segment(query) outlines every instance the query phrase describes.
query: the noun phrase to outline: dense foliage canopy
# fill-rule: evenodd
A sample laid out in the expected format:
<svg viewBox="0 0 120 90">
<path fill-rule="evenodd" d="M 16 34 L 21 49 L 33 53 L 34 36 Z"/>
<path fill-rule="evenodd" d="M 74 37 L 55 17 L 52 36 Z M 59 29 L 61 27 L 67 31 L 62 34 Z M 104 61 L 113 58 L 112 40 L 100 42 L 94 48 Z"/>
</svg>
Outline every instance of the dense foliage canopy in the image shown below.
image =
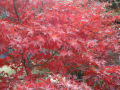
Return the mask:
<svg viewBox="0 0 120 90">
<path fill-rule="evenodd" d="M 14 74 L 10 75 L 4 72 L 0 72 L 0 89 L 4 89 L 8 88 L 12 90 L 27 90 L 31 89 L 46 90 L 69 90 L 67 89 L 76 90 L 91 90 L 92 88 L 96 90 L 102 90 L 104 87 L 104 90 L 115 90 L 120 89 L 120 54 L 119 35 L 118 35 L 120 28 L 118 24 L 113 24 L 117 21 L 120 22 L 120 15 L 113 16 L 110 12 L 106 12 L 105 5 L 106 7 L 107 3 L 103 3 L 86 0 L 75 0 L 71 1 L 59 0 L 58 1 L 54 0 L 1 0 L 0 3 L 0 63 L 0 67 L 7 65 L 12 68 L 16 72 Z"/>
</svg>

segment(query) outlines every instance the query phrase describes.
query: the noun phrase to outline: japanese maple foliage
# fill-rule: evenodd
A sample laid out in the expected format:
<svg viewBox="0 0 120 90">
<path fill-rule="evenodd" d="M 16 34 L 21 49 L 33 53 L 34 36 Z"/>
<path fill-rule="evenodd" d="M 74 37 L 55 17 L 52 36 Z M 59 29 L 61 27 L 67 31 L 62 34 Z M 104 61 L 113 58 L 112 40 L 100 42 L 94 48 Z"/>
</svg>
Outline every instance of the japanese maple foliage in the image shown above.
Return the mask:
<svg viewBox="0 0 120 90">
<path fill-rule="evenodd" d="M 8 65 L 17 72 L 8 78 L 1 76 L 1 84 L 0 88 L 13 88 L 13 84 L 15 86 L 17 82 L 17 89 L 20 90 L 26 87 L 26 84 L 20 82 L 20 76 L 24 77 L 23 79 L 27 84 L 33 88 L 38 87 L 49 88 L 48 84 L 45 83 L 46 81 L 41 82 L 36 83 L 36 80 L 43 78 L 45 74 L 41 75 L 40 73 L 34 74 L 32 72 L 34 69 L 42 71 L 43 69 L 48 68 L 50 72 L 68 77 L 72 72 L 81 70 L 83 73 L 82 81 L 81 84 L 85 83 L 85 87 L 87 87 L 86 83 L 94 88 L 95 90 L 102 89 L 102 88 L 112 90 L 120 87 L 119 82 L 120 84 L 119 78 L 120 80 L 119 73 L 120 67 L 118 66 L 120 63 L 119 58 L 118 60 L 120 47 L 118 44 L 118 36 L 119 26 L 114 25 L 114 21 L 120 19 L 120 16 L 112 16 L 110 12 L 105 12 L 105 3 L 93 2 L 88 1 L 90 0 L 75 0 L 67 2 L 61 0 L 57 1 L 53 0 L 11 0 L 4 1 L 0 1 L 1 14 L 3 14 L 2 10 L 5 10 L 9 15 L 1 19 L 0 22 L 1 29 L 0 34 L 1 38 L 0 39 L 0 66 Z M 51 84 L 49 87 L 60 90 L 59 83 L 55 84 L 55 85 Z M 63 90 L 69 87 L 62 84 Z M 78 83 L 76 87 L 81 88 L 83 87 Z M 117 78 L 119 80 L 113 80 Z M 47 81 L 47 83 L 52 83 L 50 82 Z M 24 87 L 19 87 L 22 85 Z M 87 88 L 83 90 L 88 90 Z M 32 83 L 28 82 L 32 81 Z"/>
<path fill-rule="evenodd" d="M 34 89 L 39 89 L 40 90 L 44 89 L 47 90 L 45 89 L 50 90 L 61 90 L 59 89 L 64 90 L 70 89 L 75 90 L 93 90 L 85 83 L 84 82 L 80 83 L 79 82 L 77 83 L 73 80 L 66 79 L 64 76 L 64 78 L 59 75 L 51 75 L 53 76 L 49 76 L 45 81 L 41 79 L 38 79 L 42 82 L 37 82 L 37 83 L 32 81 L 28 82 L 29 81 L 24 82 L 24 84 L 17 84 L 16 82 L 16 89 L 19 90 Z"/>
</svg>

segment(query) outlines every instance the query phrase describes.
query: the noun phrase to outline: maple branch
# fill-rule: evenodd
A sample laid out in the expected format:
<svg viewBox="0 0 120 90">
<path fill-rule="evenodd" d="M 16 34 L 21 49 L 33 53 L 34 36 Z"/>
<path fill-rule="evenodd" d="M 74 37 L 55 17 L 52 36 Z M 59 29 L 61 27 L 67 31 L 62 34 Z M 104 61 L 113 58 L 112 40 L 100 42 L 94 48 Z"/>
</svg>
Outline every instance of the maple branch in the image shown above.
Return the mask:
<svg viewBox="0 0 120 90">
<path fill-rule="evenodd" d="M 15 0 L 13 0 L 13 4 L 14 10 L 18 20 L 19 24 L 21 24 L 21 21 L 19 16 L 17 10 L 15 2 Z"/>
<path fill-rule="evenodd" d="M 27 68 L 26 65 L 26 61 L 23 56 L 23 53 L 21 53 L 22 58 L 23 62 L 22 60 L 22 65 L 24 66 L 26 74 L 28 75 L 28 73 L 26 69 Z"/>
<path fill-rule="evenodd" d="M 56 50 L 51 56 L 51 57 L 46 60 L 48 61 L 46 61 L 42 64 L 37 64 L 32 67 L 40 66 L 43 66 L 47 64 L 53 57 L 54 56 L 58 53 L 57 52 Z M 62 45 L 58 50 L 60 50 L 64 47 Z"/>
</svg>

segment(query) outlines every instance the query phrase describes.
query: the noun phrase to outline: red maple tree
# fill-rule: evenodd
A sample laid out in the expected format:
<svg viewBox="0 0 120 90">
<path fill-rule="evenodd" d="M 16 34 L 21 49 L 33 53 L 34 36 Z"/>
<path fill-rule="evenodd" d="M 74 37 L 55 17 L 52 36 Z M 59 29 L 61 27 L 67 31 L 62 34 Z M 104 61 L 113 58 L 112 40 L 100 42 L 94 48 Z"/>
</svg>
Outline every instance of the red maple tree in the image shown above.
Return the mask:
<svg viewBox="0 0 120 90">
<path fill-rule="evenodd" d="M 60 90 L 61 87 L 64 90 L 71 89 L 76 90 L 75 87 L 80 89 L 87 90 L 92 89 L 88 86 L 92 86 L 95 90 L 102 89 L 108 90 L 116 89 L 120 87 L 120 69 L 119 52 L 120 48 L 118 40 L 119 40 L 118 34 L 119 26 L 114 24 L 114 20 L 120 20 L 120 16 L 112 16 L 110 12 L 106 12 L 104 8 L 106 4 L 105 3 L 91 2 L 88 0 L 75 0 L 67 2 L 60 0 L 59 1 L 53 0 L 19 0 L 5 0 L 0 1 L 0 5 L 1 17 L 0 24 L 1 28 L 0 33 L 1 38 L 0 39 L 0 66 L 7 65 L 14 69 L 15 73 L 10 76 L 6 77 L 1 73 L 0 80 L 1 80 L 0 85 L 1 83 L 0 89 L 7 88 L 11 89 L 15 88 L 18 90 L 26 90 L 31 88 L 38 89 L 49 89 Z M 49 78 L 44 80 L 42 78 L 52 73 L 52 78 L 56 80 L 56 76 L 57 74 L 67 77 L 65 82 L 61 77 L 57 77 L 58 83 L 53 84 Z M 68 76 L 72 73 L 75 74 L 74 72 L 79 72 L 80 70 L 83 74 L 82 77 L 82 81 L 79 82 L 75 80 Z M 41 71 L 46 68 L 50 71 L 41 75 L 40 73 L 34 74 L 31 72 L 35 69 Z M 23 76 L 22 80 L 25 82 L 21 83 L 20 76 Z M 66 84 L 63 83 L 70 83 Z"/>
</svg>

